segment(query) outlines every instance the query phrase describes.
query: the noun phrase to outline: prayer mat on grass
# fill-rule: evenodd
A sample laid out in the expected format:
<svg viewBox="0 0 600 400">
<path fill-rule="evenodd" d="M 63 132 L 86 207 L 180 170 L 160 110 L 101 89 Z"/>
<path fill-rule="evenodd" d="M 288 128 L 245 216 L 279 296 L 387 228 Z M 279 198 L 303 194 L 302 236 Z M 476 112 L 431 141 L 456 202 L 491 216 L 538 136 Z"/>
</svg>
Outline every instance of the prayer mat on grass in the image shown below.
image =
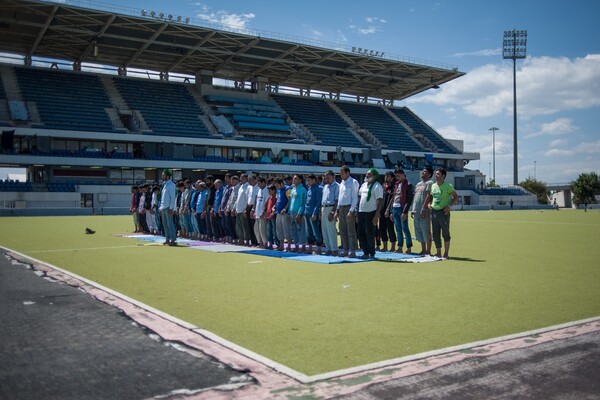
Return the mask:
<svg viewBox="0 0 600 400">
<path fill-rule="evenodd" d="M 423 256 L 415 254 L 407 254 L 388 252 L 380 252 L 376 253 L 375 258 L 369 259 L 352 258 L 310 254 L 306 254 L 248 247 L 214 242 L 210 242 L 178 238 L 177 242 L 179 246 L 186 247 L 193 249 L 222 253 L 223 252 L 232 252 L 269 257 L 283 258 L 295 261 L 309 262 L 325 264 L 330 264 L 353 263 L 375 261 L 400 262 L 429 262 L 442 260 L 440 258 L 429 256 Z M 131 234 L 126 236 L 137 239 L 143 242 L 141 245 L 152 246 L 162 245 L 164 237 L 152 235 Z M 364 253 L 357 251 L 358 258 Z"/>
</svg>

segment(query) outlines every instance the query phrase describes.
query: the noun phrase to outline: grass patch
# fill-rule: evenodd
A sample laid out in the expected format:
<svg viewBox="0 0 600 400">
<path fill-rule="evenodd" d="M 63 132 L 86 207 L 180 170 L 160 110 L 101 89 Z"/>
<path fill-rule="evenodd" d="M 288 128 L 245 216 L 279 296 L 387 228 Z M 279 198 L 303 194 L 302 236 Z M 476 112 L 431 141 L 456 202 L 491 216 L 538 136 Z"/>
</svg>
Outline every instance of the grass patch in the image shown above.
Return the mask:
<svg viewBox="0 0 600 400">
<path fill-rule="evenodd" d="M 513 211 L 509 212 L 455 212 L 452 216 L 452 261 L 418 264 L 380 262 L 328 265 L 230 253 L 218 254 L 189 249 L 157 246 L 137 246 L 136 240 L 112 236 L 132 229 L 131 216 L 3 218 L 0 227 L 0 244 L 68 270 L 198 326 L 307 375 L 312 375 L 572 321 L 600 315 L 600 270 L 597 266 L 600 252 L 596 242 L 600 234 L 600 213 L 576 211 Z M 83 234 L 87 226 L 97 231 L 95 235 Z"/>
</svg>

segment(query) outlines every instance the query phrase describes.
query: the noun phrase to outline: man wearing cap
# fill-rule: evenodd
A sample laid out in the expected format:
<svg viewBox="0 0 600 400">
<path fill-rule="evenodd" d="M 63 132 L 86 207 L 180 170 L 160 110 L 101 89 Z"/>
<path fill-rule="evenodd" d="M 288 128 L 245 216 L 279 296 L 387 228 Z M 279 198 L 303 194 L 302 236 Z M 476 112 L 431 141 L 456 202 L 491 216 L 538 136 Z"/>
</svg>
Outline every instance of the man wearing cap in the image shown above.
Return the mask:
<svg viewBox="0 0 600 400">
<path fill-rule="evenodd" d="M 176 241 L 177 235 L 173 218 L 173 213 L 176 207 L 176 193 L 177 191 L 175 185 L 172 181 L 172 172 L 165 168 L 162 173 L 163 187 L 161 193 L 161 200 L 159 210 L 160 211 L 166 239 L 163 245 L 175 246 L 177 245 Z"/>
<path fill-rule="evenodd" d="M 415 187 L 413 202 L 411 210 L 411 215 L 414 219 L 415 237 L 421 244 L 421 250 L 420 255 L 425 255 L 430 254 L 432 241 L 430 222 L 430 211 L 426 205 L 425 201 L 429 193 L 430 193 L 433 182 L 431 178 L 433 174 L 433 170 L 431 166 L 426 166 L 421 172 L 421 180 Z"/>
<path fill-rule="evenodd" d="M 359 190 L 359 195 L 360 199 L 358 213 L 358 234 L 359 242 L 364 254 L 359 258 L 366 259 L 372 259 L 375 255 L 375 236 L 380 216 L 381 209 L 383 204 L 383 188 L 379 181 L 379 172 L 374 168 L 370 168 L 365 177 L 365 181 L 361 186 Z"/>
</svg>

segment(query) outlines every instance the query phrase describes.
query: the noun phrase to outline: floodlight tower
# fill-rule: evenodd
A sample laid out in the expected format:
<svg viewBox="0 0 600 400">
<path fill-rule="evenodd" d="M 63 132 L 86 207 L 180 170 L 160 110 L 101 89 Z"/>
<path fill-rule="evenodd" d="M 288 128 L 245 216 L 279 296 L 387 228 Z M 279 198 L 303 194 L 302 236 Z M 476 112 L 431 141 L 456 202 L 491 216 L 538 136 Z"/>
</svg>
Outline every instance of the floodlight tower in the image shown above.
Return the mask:
<svg viewBox="0 0 600 400">
<path fill-rule="evenodd" d="M 495 171 L 495 133 L 500 129 L 496 127 L 489 128 L 489 130 L 493 132 L 493 179 L 495 184 L 497 184 L 496 180 Z"/>
<path fill-rule="evenodd" d="M 513 59 L 513 108 L 514 140 L 514 177 L 513 181 L 514 185 L 518 185 L 518 157 L 517 134 L 517 109 L 516 74 L 516 60 L 526 58 L 527 30 L 513 30 L 511 31 L 504 31 L 503 48 L 503 59 Z"/>
</svg>

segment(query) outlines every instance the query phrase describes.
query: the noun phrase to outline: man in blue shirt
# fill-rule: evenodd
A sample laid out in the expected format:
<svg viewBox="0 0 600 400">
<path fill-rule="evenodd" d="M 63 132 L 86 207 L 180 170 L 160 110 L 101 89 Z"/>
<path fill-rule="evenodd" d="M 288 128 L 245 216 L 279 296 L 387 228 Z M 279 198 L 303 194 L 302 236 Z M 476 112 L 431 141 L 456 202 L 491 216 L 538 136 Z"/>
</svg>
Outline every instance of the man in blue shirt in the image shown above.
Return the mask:
<svg viewBox="0 0 600 400">
<path fill-rule="evenodd" d="M 289 198 L 291 194 L 291 186 L 286 185 L 281 177 L 274 180 L 277 191 L 277 199 L 275 207 L 276 219 L 276 231 L 279 244 L 277 250 L 282 251 L 284 250 L 284 242 L 287 242 L 287 251 L 291 251 L 291 244 L 292 238 L 290 228 L 290 218 L 288 210 L 289 206 Z"/>
<path fill-rule="evenodd" d="M 221 216 L 219 212 L 224 192 L 223 183 L 220 179 L 214 180 L 214 186 L 215 190 L 213 206 L 211 210 L 211 220 L 213 237 L 213 241 L 218 241 L 220 242 L 224 234 L 222 229 Z"/>
<path fill-rule="evenodd" d="M 309 187 L 307 191 L 306 205 L 304 210 L 307 236 L 307 242 L 309 246 L 308 251 L 311 255 L 313 251 L 313 245 L 316 245 L 318 254 L 320 252 L 322 244 L 322 239 L 319 218 L 321 209 L 322 197 L 322 189 L 319 185 L 316 175 L 312 174 L 307 177 L 307 180 Z"/>
<path fill-rule="evenodd" d="M 177 245 L 176 241 L 177 235 L 173 217 L 173 213 L 176 207 L 176 195 L 177 190 L 175 185 L 172 180 L 172 172 L 165 168 L 162 173 L 163 186 L 161 194 L 161 201 L 159 209 L 161 213 L 162 222 L 164 227 L 166 241 L 162 245 L 176 246 Z"/>
<path fill-rule="evenodd" d="M 293 240 L 295 244 L 295 252 L 299 252 L 304 253 L 306 250 L 306 229 L 304 221 L 304 217 L 306 202 L 306 197 L 307 191 L 304 185 L 304 178 L 300 173 L 294 176 L 293 181 L 294 185 L 290 193 L 289 207 L 290 221 L 290 229 Z"/>
</svg>

